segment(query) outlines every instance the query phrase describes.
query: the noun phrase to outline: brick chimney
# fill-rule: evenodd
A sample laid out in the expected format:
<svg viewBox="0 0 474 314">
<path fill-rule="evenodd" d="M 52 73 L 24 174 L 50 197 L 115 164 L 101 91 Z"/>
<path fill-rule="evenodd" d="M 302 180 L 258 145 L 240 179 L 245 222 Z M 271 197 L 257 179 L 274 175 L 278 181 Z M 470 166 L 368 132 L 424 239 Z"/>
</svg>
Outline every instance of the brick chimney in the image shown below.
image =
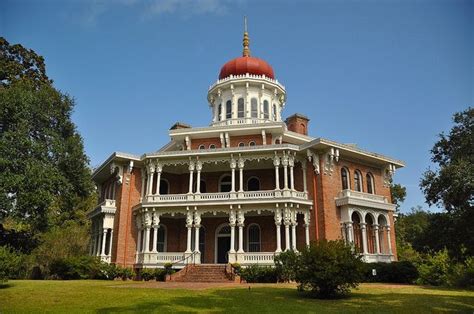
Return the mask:
<svg viewBox="0 0 474 314">
<path fill-rule="evenodd" d="M 304 115 L 296 113 L 288 117 L 285 121 L 286 124 L 289 131 L 292 131 L 300 134 L 307 135 L 308 133 L 308 122 L 310 121 L 308 117 Z"/>
</svg>

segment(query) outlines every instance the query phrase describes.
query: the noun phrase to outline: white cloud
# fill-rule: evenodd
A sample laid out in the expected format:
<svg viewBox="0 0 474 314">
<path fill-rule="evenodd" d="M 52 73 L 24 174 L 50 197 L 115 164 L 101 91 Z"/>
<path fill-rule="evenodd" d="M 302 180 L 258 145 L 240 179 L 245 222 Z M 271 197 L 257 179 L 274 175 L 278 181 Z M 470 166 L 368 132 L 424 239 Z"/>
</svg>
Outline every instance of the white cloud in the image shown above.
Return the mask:
<svg viewBox="0 0 474 314">
<path fill-rule="evenodd" d="M 156 0 L 151 3 L 149 10 L 149 14 L 155 14 L 159 15 L 169 13 L 174 13 L 178 12 L 182 13 L 186 15 L 207 14 L 222 14 L 228 12 L 228 7 L 229 1 L 221 0 Z"/>
</svg>

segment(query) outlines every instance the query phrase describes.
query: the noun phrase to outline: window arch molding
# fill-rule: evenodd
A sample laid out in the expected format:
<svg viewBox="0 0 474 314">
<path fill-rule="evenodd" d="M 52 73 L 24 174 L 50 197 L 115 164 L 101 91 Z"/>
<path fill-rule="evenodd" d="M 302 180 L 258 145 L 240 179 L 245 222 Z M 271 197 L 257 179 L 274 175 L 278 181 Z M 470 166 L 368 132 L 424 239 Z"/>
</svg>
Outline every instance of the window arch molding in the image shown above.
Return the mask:
<svg viewBox="0 0 474 314">
<path fill-rule="evenodd" d="M 347 190 L 351 188 L 350 181 L 350 173 L 347 167 L 342 167 L 341 170 L 341 180 L 342 188 L 343 190 Z"/>
<path fill-rule="evenodd" d="M 232 183 L 232 180 L 231 175 L 227 174 L 223 174 L 219 179 L 219 192 L 230 192 Z"/>
<path fill-rule="evenodd" d="M 246 237 L 247 239 L 247 244 L 246 246 L 247 252 L 261 252 L 261 228 L 259 224 L 255 223 L 248 224 Z"/>
<path fill-rule="evenodd" d="M 366 192 L 370 194 L 375 194 L 375 183 L 373 174 L 370 172 L 369 171 L 366 175 Z"/>
<path fill-rule="evenodd" d="M 357 170 L 354 171 L 354 190 L 360 192 L 364 191 L 363 190 L 363 182 L 362 175 L 361 171 L 357 169 Z"/>
<path fill-rule="evenodd" d="M 245 147 L 245 143 L 244 142 L 240 142 L 238 145 L 238 147 Z"/>
<path fill-rule="evenodd" d="M 204 144 L 200 144 L 202 145 L 199 145 L 198 149 L 201 150 L 205 149 L 205 145 Z"/>
<path fill-rule="evenodd" d="M 229 223 L 223 223 L 219 225 L 218 226 L 215 230 L 214 241 L 214 243 L 218 243 L 218 238 L 221 237 L 229 237 L 229 239 L 231 235 L 230 232 L 230 228 Z M 214 248 L 214 262 L 217 263 L 218 259 L 218 245 L 215 245 Z M 236 236 L 234 241 L 238 238 Z M 234 248 L 235 246 L 235 241 L 234 243 Z"/>
</svg>

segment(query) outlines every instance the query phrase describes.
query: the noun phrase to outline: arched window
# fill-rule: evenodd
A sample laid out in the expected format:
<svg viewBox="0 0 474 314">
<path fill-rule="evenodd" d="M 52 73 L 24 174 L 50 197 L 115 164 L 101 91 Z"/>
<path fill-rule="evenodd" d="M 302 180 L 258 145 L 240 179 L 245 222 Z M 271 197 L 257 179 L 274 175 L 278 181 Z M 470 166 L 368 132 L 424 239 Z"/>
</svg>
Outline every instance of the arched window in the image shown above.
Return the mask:
<svg viewBox="0 0 474 314">
<path fill-rule="evenodd" d="M 362 191 L 362 176 L 359 170 L 356 170 L 354 174 L 354 187 L 355 191 L 363 192 Z"/>
<path fill-rule="evenodd" d="M 260 228 L 258 224 L 250 224 L 247 230 L 248 231 L 247 240 L 248 238 L 247 245 L 247 251 L 250 252 L 260 252 L 261 250 L 261 239 Z"/>
<path fill-rule="evenodd" d="M 367 193 L 371 194 L 375 194 L 375 190 L 374 181 L 373 175 L 369 172 L 368 174 L 367 172 L 366 179 L 367 189 Z"/>
<path fill-rule="evenodd" d="M 238 144 L 238 147 L 244 147 L 245 145 L 245 143 L 241 142 Z"/>
<path fill-rule="evenodd" d="M 346 167 L 341 169 L 341 173 L 342 189 L 345 190 L 350 189 L 349 178 L 349 173 Z"/>
<path fill-rule="evenodd" d="M 158 252 L 166 252 L 166 243 L 167 233 L 166 226 L 160 224 L 160 227 L 158 228 L 157 235 L 156 247 Z"/>
<path fill-rule="evenodd" d="M 209 147 L 209 149 L 214 149 L 217 147 L 213 144 L 210 144 Z"/>
<path fill-rule="evenodd" d="M 256 143 L 254 141 L 250 141 L 252 142 L 249 142 L 249 146 L 256 146 Z"/>
<path fill-rule="evenodd" d="M 201 144 L 202 145 L 199 145 L 198 149 L 200 150 L 205 149 L 205 145 Z"/>
<path fill-rule="evenodd" d="M 238 101 L 238 118 L 243 118 L 245 115 L 245 111 L 244 100 L 243 98 L 239 98 Z"/>
<path fill-rule="evenodd" d="M 222 104 L 219 104 L 218 107 L 218 113 L 217 120 L 220 121 L 221 121 L 222 109 Z"/>
<path fill-rule="evenodd" d="M 259 191 L 260 189 L 260 182 L 258 178 L 256 177 L 252 177 L 248 179 L 247 184 L 247 190 L 250 191 Z"/>
<path fill-rule="evenodd" d="M 169 194 L 169 184 L 167 180 L 163 179 L 161 179 L 160 182 L 160 190 L 159 188 L 160 195 L 164 195 Z"/>
<path fill-rule="evenodd" d="M 230 100 L 229 99 L 226 103 L 226 119 L 228 119 L 232 118 L 232 104 Z"/>
<path fill-rule="evenodd" d="M 219 192 L 230 192 L 231 190 L 231 176 L 229 175 L 224 175 L 226 176 L 222 177 L 219 183 Z"/>
<path fill-rule="evenodd" d="M 353 235 L 354 243 L 356 247 L 360 252 L 362 249 L 362 231 L 360 227 L 360 224 L 361 220 L 360 216 L 357 212 L 353 212 L 351 218 L 352 218 L 353 230 Z"/>
<path fill-rule="evenodd" d="M 264 100 L 263 107 L 264 115 L 264 119 L 269 119 L 269 102 L 266 100 Z"/>
<path fill-rule="evenodd" d="M 373 254 L 377 253 L 376 252 L 376 240 L 375 235 L 374 220 L 371 214 L 366 214 L 365 219 L 366 225 L 367 241 L 367 245 L 368 253 Z"/>
<path fill-rule="evenodd" d="M 251 101 L 251 117 L 254 118 L 258 118 L 258 103 L 256 98 L 252 98 Z"/>
<path fill-rule="evenodd" d="M 276 121 L 277 121 L 277 108 L 276 104 L 273 104 L 273 120 Z"/>
</svg>

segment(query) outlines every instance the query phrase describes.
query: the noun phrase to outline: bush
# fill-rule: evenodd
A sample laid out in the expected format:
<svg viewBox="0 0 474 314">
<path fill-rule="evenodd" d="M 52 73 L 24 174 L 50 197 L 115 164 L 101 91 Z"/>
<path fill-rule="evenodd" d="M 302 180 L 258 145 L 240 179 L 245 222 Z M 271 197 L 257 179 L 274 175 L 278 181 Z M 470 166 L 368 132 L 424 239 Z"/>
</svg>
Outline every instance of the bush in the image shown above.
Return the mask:
<svg viewBox="0 0 474 314">
<path fill-rule="evenodd" d="M 86 256 L 80 256 L 78 257 L 60 258 L 52 261 L 49 267 L 50 277 L 53 279 L 71 280 L 72 279 L 87 279 L 94 278 L 99 271 L 99 262 L 96 257 Z"/>
<path fill-rule="evenodd" d="M 125 280 L 132 279 L 134 275 L 133 269 L 124 267 L 117 266 L 117 277 L 115 278 L 122 278 L 120 279 Z"/>
<path fill-rule="evenodd" d="M 157 268 L 154 271 L 154 278 L 158 281 L 166 281 L 167 271 L 165 269 Z"/>
<path fill-rule="evenodd" d="M 254 265 L 251 265 L 245 268 L 241 268 L 240 273 L 241 278 L 245 280 L 246 282 L 251 283 L 276 283 L 278 280 L 277 271 L 274 267 Z"/>
<path fill-rule="evenodd" d="M 296 274 L 298 270 L 299 257 L 298 254 L 293 251 L 287 251 L 281 253 L 275 257 L 275 266 L 278 277 L 278 281 L 283 282 L 287 282 L 296 280 Z"/>
<path fill-rule="evenodd" d="M 154 278 L 155 276 L 155 270 L 153 269 L 141 269 L 140 275 L 142 280 L 148 281 Z"/>
<path fill-rule="evenodd" d="M 440 251 L 433 254 L 427 254 L 420 264 L 418 265 L 419 277 L 417 281 L 418 284 L 433 285 L 433 286 L 450 285 L 450 274 L 452 270 L 452 262 L 448 255 L 448 251 L 445 249 Z"/>
<path fill-rule="evenodd" d="M 332 298 L 346 295 L 350 290 L 350 288 L 355 288 L 363 280 L 363 263 L 360 256 L 342 241 L 332 241 L 320 240 L 322 241 L 312 242 L 310 246 L 304 249 L 298 259 L 298 269 L 296 273 L 296 280 L 299 285 L 298 287 L 299 291 L 308 290 L 315 296 L 321 298 Z"/>
<path fill-rule="evenodd" d="M 174 273 L 174 270 L 172 269 L 173 265 L 172 263 L 166 263 L 165 265 L 164 263 L 164 268 L 167 275 L 172 275 L 170 274 Z"/>
<path fill-rule="evenodd" d="M 9 279 L 17 279 L 26 277 L 27 268 L 26 265 L 26 256 L 20 253 L 18 253 L 12 249 L 6 246 L 0 246 L 0 283 L 5 282 Z"/>
<path fill-rule="evenodd" d="M 470 289 L 474 289 L 474 257 L 467 257 L 464 263 L 457 264 L 454 268 L 452 280 L 453 285 L 457 287 Z"/>
<path fill-rule="evenodd" d="M 93 275 L 92 273 L 91 278 L 96 279 L 109 280 L 113 280 L 118 277 L 117 272 L 118 274 L 117 266 L 114 264 L 109 264 L 105 262 L 101 261 L 97 262 L 99 263 L 94 264 Z"/>
<path fill-rule="evenodd" d="M 418 271 L 415 265 L 410 262 L 406 261 L 401 262 L 381 263 L 368 263 L 364 265 L 365 270 L 364 273 L 366 282 L 373 282 L 396 283 L 413 283 L 418 277 Z M 377 271 L 375 276 L 371 273 L 374 268 Z"/>
</svg>

